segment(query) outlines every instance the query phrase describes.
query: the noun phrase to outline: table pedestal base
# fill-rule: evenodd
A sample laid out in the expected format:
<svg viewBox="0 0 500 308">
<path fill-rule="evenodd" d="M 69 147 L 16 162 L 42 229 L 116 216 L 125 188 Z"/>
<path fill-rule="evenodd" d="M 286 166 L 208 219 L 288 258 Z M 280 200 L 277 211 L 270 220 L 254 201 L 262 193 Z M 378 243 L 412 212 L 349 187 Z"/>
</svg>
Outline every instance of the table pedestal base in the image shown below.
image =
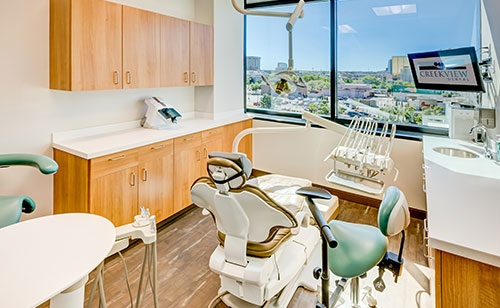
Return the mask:
<svg viewBox="0 0 500 308">
<path fill-rule="evenodd" d="M 85 276 L 71 287 L 57 295 L 50 300 L 50 308 L 84 308 L 85 289 L 85 285 L 88 280 L 88 275 Z"/>
</svg>

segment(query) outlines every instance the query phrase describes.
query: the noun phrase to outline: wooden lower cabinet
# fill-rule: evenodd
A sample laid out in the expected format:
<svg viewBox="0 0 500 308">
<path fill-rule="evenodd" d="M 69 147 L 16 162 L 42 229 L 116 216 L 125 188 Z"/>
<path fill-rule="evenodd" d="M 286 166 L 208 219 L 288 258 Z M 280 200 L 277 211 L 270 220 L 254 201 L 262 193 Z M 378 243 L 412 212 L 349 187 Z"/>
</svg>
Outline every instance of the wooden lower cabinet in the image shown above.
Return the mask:
<svg viewBox="0 0 500 308">
<path fill-rule="evenodd" d="M 97 214 L 106 217 L 117 226 L 131 223 L 141 207 L 149 208 L 152 214 L 156 215 L 158 223 L 191 205 L 190 189 L 194 181 L 202 176 L 207 176 L 206 165 L 210 152 L 219 151 L 230 152 L 233 139 L 242 130 L 252 126 L 252 119 L 173 139 L 93 159 L 87 160 L 59 150 L 54 149 L 54 157 L 60 168 L 54 179 L 54 214 L 76 212 Z M 239 149 L 251 158 L 252 138 L 247 136 L 242 142 Z"/>
<path fill-rule="evenodd" d="M 167 142 L 146 147 L 144 147 L 140 154 L 141 160 L 139 167 L 139 196 L 138 203 L 139 207 L 149 208 L 151 213 L 156 214 L 157 221 L 161 221 L 169 217 L 174 213 L 173 202 L 174 174 L 174 161 L 173 140 Z"/>
<path fill-rule="evenodd" d="M 498 291 L 500 288 L 500 268 L 448 253 L 436 249 L 435 254 L 436 303 L 436 308 L 495 308 L 500 307 L 500 294 Z"/>
<path fill-rule="evenodd" d="M 202 162 L 201 157 L 202 153 L 201 144 L 202 146 L 201 133 L 191 135 L 178 138 L 174 140 L 174 149 L 175 147 L 174 176 L 175 183 L 174 192 L 174 211 L 177 212 L 192 204 L 191 200 L 190 189 L 194 181 L 202 175 Z"/>
<path fill-rule="evenodd" d="M 90 189 L 90 205 L 89 212 L 98 215 L 108 218 L 111 221 L 117 226 L 127 224 L 131 222 L 131 217 L 137 214 L 137 208 L 138 188 L 137 175 L 138 169 L 136 165 L 135 167 L 122 169 L 102 176 L 97 177 L 91 180 Z"/>
</svg>

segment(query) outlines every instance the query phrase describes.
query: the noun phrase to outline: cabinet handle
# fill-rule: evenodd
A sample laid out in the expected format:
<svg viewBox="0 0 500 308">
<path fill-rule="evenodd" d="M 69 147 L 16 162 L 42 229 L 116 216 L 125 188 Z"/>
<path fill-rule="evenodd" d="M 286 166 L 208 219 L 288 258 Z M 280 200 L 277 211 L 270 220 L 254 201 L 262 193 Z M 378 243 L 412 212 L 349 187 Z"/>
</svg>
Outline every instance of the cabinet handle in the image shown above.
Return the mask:
<svg viewBox="0 0 500 308">
<path fill-rule="evenodd" d="M 199 150 L 197 150 L 197 154 L 198 158 L 197 161 L 201 161 L 201 151 Z"/>
<path fill-rule="evenodd" d="M 218 133 L 218 130 L 214 130 L 216 131 L 211 131 L 210 130 L 209 135 L 216 134 Z"/>
<path fill-rule="evenodd" d="M 127 84 L 131 84 L 132 80 L 132 73 L 129 71 L 127 71 L 126 76 L 127 80 Z"/>
<path fill-rule="evenodd" d="M 207 160 L 208 158 L 208 150 L 206 148 L 204 149 L 205 157 Z"/>
<path fill-rule="evenodd" d="M 118 161 L 126 158 L 126 155 L 122 155 L 117 157 L 111 158 L 110 157 L 109 161 Z"/>
<path fill-rule="evenodd" d="M 187 137 L 189 138 L 184 138 L 184 141 L 190 141 L 194 140 L 194 137 Z"/>
<path fill-rule="evenodd" d="M 120 80 L 120 75 L 119 71 L 114 71 L 114 84 L 117 85 L 119 84 Z"/>
<path fill-rule="evenodd" d="M 134 171 L 132 174 L 131 172 L 131 181 L 130 185 L 133 186 L 137 185 L 136 184 L 136 175 Z"/>
<path fill-rule="evenodd" d="M 148 172 L 146 168 L 144 168 L 143 171 L 143 180 L 145 183 L 148 179 Z"/>
<path fill-rule="evenodd" d="M 192 81 L 194 84 L 197 80 L 196 79 L 196 72 L 192 72 Z"/>
<path fill-rule="evenodd" d="M 188 72 L 185 72 L 184 75 L 184 82 L 187 83 L 189 82 L 189 76 Z"/>
<path fill-rule="evenodd" d="M 158 145 L 160 146 L 151 147 L 151 150 L 157 150 L 165 148 L 165 145 Z"/>
</svg>

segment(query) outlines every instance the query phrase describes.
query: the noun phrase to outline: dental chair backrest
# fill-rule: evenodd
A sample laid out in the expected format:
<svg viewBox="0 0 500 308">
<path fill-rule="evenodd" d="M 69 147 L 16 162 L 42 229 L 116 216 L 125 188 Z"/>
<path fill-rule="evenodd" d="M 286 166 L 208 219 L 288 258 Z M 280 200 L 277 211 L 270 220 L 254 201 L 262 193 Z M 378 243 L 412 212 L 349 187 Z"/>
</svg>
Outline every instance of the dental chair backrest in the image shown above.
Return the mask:
<svg viewBox="0 0 500 308">
<path fill-rule="evenodd" d="M 403 192 L 393 185 L 385 191 L 381 205 L 378 214 L 378 224 L 381 231 L 385 236 L 390 237 L 398 234 L 407 228 L 410 223 L 410 215 L 407 201 Z"/>
<path fill-rule="evenodd" d="M 210 178 L 200 178 L 193 185 L 191 191 L 191 197 L 194 204 L 209 211 L 214 217 L 218 231 L 225 235 L 224 246 L 225 258 L 227 262 L 243 266 L 247 266 L 247 246 L 248 242 L 262 243 L 270 240 L 283 228 L 295 228 L 299 225 L 293 214 L 270 198 L 260 189 L 246 183 L 251 173 L 252 167 L 251 163 L 244 154 L 212 152 L 209 157 L 207 168 Z"/>
</svg>

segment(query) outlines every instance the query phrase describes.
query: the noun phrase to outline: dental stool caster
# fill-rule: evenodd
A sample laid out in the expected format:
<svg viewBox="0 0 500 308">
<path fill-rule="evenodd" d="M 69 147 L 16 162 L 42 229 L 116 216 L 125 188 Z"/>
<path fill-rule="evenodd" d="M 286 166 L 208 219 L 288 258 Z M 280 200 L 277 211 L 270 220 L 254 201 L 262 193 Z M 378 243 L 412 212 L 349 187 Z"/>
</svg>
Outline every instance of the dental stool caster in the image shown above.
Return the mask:
<svg viewBox="0 0 500 308">
<path fill-rule="evenodd" d="M 383 291 L 385 287 L 382 277 L 385 270 L 392 272 L 397 283 L 397 278 L 401 275 L 404 261 L 402 257 L 405 238 L 404 231 L 410 223 L 410 216 L 407 202 L 405 196 L 398 188 L 393 186 L 388 188 L 383 197 L 378 216 L 378 228 L 369 225 L 357 224 L 334 220 L 327 224 L 324 218 L 318 210 L 316 204 L 316 199 L 328 199 L 332 196 L 325 190 L 317 188 L 307 187 L 298 190 L 297 194 L 305 196 L 311 212 L 321 232 L 322 240 L 322 264 L 321 275 L 322 285 L 321 304 L 326 308 L 335 307 L 347 285 L 350 284 L 351 307 L 359 307 L 360 298 L 359 285 L 359 279 L 364 277 L 368 271 L 377 266 L 379 267 L 379 276 L 374 283 L 376 289 Z M 402 233 L 402 238 L 398 255 L 388 251 L 388 237 Z M 330 298 L 329 291 L 329 271 L 342 278 L 337 284 L 336 288 Z M 370 294 L 369 302 L 377 304 Z"/>
</svg>

